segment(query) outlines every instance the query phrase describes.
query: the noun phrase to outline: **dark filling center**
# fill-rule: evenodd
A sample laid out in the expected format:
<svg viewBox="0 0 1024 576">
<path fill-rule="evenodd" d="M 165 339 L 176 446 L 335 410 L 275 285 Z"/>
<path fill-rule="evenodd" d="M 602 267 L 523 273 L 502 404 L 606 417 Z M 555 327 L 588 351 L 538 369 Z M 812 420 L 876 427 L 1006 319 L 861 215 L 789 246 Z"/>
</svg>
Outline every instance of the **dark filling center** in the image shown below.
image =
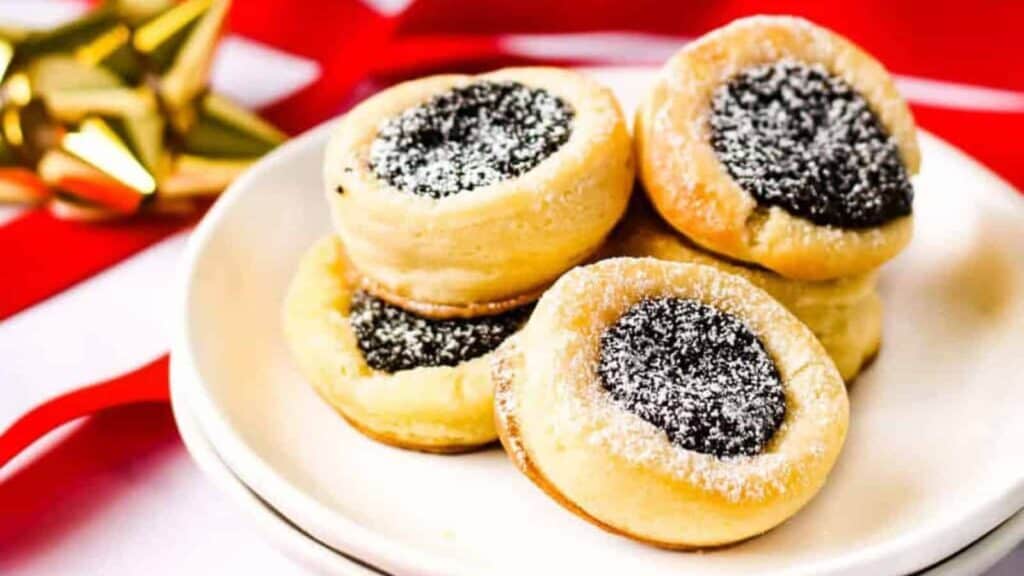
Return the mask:
<svg viewBox="0 0 1024 576">
<path fill-rule="evenodd" d="M 682 448 L 723 458 L 744 455 L 751 456 L 761 453 L 785 418 L 786 402 L 778 370 L 759 339 L 737 318 L 694 300 L 674 298 L 644 299 L 635 304 L 602 334 L 598 373 L 603 386 L 619 405 L 665 431 L 670 441 Z"/>
<path fill-rule="evenodd" d="M 378 178 L 405 192 L 435 198 L 442 198 L 518 176 L 532 169 L 569 140 L 573 112 L 566 102 L 546 91 L 511 82 L 481 82 L 450 90 L 404 112 L 383 124 L 370 148 L 370 166 Z"/>
<path fill-rule="evenodd" d="M 761 204 L 780 207 L 793 215 L 807 219 L 816 224 L 848 228 L 873 227 L 911 213 L 913 191 L 896 144 L 887 134 L 863 97 L 844 81 L 831 75 L 820 64 L 809 65 L 790 60 L 749 68 L 715 91 L 710 119 L 712 146 L 733 179 Z"/>
<path fill-rule="evenodd" d="M 495 349 L 509 336 L 518 330 L 531 311 L 532 305 L 522 307 L 497 315 L 467 319 L 454 319 L 436 320 L 419 316 L 383 301 L 363 291 L 358 291 L 352 297 L 349 320 L 367 364 L 373 369 L 390 373 L 419 367 L 452 366 L 483 355 Z"/>
</svg>

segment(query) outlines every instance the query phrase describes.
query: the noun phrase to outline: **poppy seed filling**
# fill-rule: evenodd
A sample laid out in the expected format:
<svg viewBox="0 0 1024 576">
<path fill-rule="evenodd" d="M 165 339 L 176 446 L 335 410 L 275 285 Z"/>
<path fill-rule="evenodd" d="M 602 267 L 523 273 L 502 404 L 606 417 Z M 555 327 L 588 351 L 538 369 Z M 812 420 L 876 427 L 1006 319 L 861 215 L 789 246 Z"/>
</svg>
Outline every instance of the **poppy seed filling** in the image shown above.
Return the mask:
<svg viewBox="0 0 1024 576">
<path fill-rule="evenodd" d="M 467 319 L 432 319 L 419 316 L 390 304 L 363 291 L 357 291 L 352 298 L 348 319 L 356 338 L 357 344 L 367 363 L 373 369 L 390 373 L 421 367 L 452 366 L 483 355 L 495 349 L 508 337 L 517 331 L 529 315 L 532 305 L 517 308 L 501 314 Z"/>
<path fill-rule="evenodd" d="M 520 83 L 483 81 L 451 89 L 407 110 L 383 123 L 370 147 L 369 165 L 377 177 L 403 192 L 439 199 L 519 176 L 530 170 L 561 147 L 570 137 L 573 111 L 565 101 L 545 90 L 528 87 Z"/>
<path fill-rule="evenodd" d="M 600 338 L 599 378 L 603 387 L 617 404 L 664 431 L 671 442 L 682 448 L 723 458 L 756 455 L 762 452 L 784 420 L 786 403 L 782 382 L 776 366 L 759 339 L 737 318 L 695 300 L 676 298 L 643 299 L 630 307 Z"/>
<path fill-rule="evenodd" d="M 750 67 L 716 90 L 712 98 L 710 120 L 712 147 L 732 178 L 762 205 L 775 206 L 817 224 L 853 229 L 877 226 L 911 213 L 913 190 L 895 142 L 886 132 L 864 98 L 843 80 L 830 74 L 823 66 L 786 59 L 774 63 Z"/>
</svg>

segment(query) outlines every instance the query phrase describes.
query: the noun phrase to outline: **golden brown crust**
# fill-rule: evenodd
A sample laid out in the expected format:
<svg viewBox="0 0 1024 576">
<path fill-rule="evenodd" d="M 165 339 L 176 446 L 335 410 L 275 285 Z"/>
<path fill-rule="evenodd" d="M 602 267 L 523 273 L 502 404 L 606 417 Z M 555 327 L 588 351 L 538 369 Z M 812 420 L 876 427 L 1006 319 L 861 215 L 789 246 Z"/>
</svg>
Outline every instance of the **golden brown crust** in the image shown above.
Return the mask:
<svg viewBox="0 0 1024 576">
<path fill-rule="evenodd" d="M 856 375 L 851 379 L 846 381 L 848 389 L 857 381 L 860 376 L 874 364 L 877 360 L 881 350 L 881 339 L 878 343 L 865 357 Z"/>
<path fill-rule="evenodd" d="M 560 505 L 581 518 L 608 532 L 633 539 L 654 546 L 674 550 L 692 550 L 697 548 L 687 545 L 670 545 L 627 532 L 604 522 L 585 511 L 559 491 L 544 475 L 531 459 L 529 453 L 524 449 L 519 432 L 519 426 L 514 410 L 509 409 L 510 404 L 496 400 L 495 415 L 495 424 L 500 442 L 506 454 L 520 472 L 526 476 L 539 488 Z M 496 368 L 493 374 L 496 391 L 496 399 L 511 397 L 511 373 L 507 368 Z M 502 359 L 495 358 L 495 366 L 512 361 L 512 347 L 498 350 L 496 354 L 506 354 L 508 358 Z"/>
<path fill-rule="evenodd" d="M 493 394 L 488 355 L 463 362 L 455 366 L 426 367 L 387 373 L 374 370 L 367 365 L 347 319 L 353 289 L 346 270 L 347 262 L 341 243 L 333 235 L 313 245 L 304 257 L 290 285 L 284 308 L 284 330 L 292 355 L 299 368 L 321 397 L 358 430 L 371 438 L 402 448 L 439 453 L 463 452 L 493 443 L 496 438 L 493 422 Z"/>
<path fill-rule="evenodd" d="M 635 128 L 639 175 L 657 211 L 675 228 L 706 249 L 767 267 L 789 278 L 821 280 L 868 272 L 896 255 L 909 242 L 912 232 L 912 217 L 902 217 L 878 227 L 858 230 L 819 226 L 776 207 L 762 207 L 730 177 L 711 147 L 707 117 L 713 90 L 745 68 L 787 57 L 821 64 L 860 91 L 896 143 L 909 173 L 917 173 L 920 160 L 913 118 L 883 66 L 846 39 L 801 19 L 788 17 L 755 17 L 738 20 L 688 45 L 668 61 L 654 87 L 636 113 Z"/>
<path fill-rule="evenodd" d="M 459 444 L 456 440 L 449 443 L 438 444 L 436 439 L 414 440 L 407 436 L 379 431 L 362 424 L 359 420 L 349 417 L 342 409 L 332 404 L 332 408 L 354 428 L 365 436 L 378 442 L 402 449 L 432 454 L 447 455 L 463 454 L 482 450 L 493 445 L 496 440 Z M 330 400 L 317 390 L 319 396 L 331 405 Z"/>
<path fill-rule="evenodd" d="M 873 291 L 860 301 L 852 305 L 831 307 L 817 307 L 810 309 L 792 309 L 793 313 L 811 329 L 833 359 L 843 378 L 848 384 L 855 379 L 879 351 L 883 324 L 882 303 L 877 291 Z"/>
<path fill-rule="evenodd" d="M 734 543 L 769 530 L 794 514 L 821 488 L 842 446 L 847 427 L 848 407 L 844 387 L 837 371 L 811 332 L 776 302 L 743 279 L 707 267 L 646 259 L 616 258 L 573 270 L 557 282 L 541 299 L 527 327 L 496 352 L 492 378 L 497 386 L 495 414 L 499 436 L 516 465 L 559 503 L 601 527 L 638 540 L 668 548 L 713 547 Z M 787 399 L 786 420 L 767 449 L 756 457 L 723 459 L 677 448 L 660 430 L 612 404 L 593 371 L 599 338 L 604 328 L 638 299 L 657 296 L 695 298 L 741 318 L 760 338 L 781 372 Z"/>
<path fill-rule="evenodd" d="M 563 272 L 588 258 L 622 215 L 631 192 L 634 175 L 632 145 L 621 109 L 609 90 L 577 72 L 548 68 L 510 68 L 479 76 L 444 75 L 425 78 L 397 85 L 361 103 L 338 122 L 325 154 L 324 170 L 327 196 L 336 229 L 360 274 L 373 279 L 379 293 L 431 313 L 456 313 L 483 303 L 504 302 L 539 292 Z M 549 91 L 573 107 L 572 133 L 566 143 L 524 175 L 438 200 L 401 192 L 379 180 L 369 166 L 369 148 L 382 121 L 451 88 L 483 80 L 512 81 Z"/>
</svg>

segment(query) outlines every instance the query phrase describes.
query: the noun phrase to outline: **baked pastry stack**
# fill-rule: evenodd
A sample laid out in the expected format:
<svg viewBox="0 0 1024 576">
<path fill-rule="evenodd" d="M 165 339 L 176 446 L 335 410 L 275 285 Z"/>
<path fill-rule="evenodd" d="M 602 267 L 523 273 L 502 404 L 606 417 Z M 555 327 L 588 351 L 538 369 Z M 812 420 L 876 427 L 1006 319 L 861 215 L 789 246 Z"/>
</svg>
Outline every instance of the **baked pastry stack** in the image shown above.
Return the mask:
<svg viewBox="0 0 1024 576">
<path fill-rule="evenodd" d="M 875 289 L 877 268 L 900 251 L 911 237 L 911 181 L 919 162 L 912 118 L 883 67 L 846 40 L 800 19 L 763 17 L 737 21 L 694 42 L 671 59 L 636 117 L 635 146 L 643 189 L 626 214 L 634 179 L 633 150 L 621 112 L 610 92 L 577 73 L 547 68 L 508 69 L 480 76 L 437 76 L 398 85 L 362 103 L 337 123 L 325 156 L 325 181 L 336 234 L 317 243 L 301 263 L 286 300 L 284 329 L 300 367 L 325 399 L 366 435 L 397 446 L 436 452 L 464 451 L 500 439 L 515 466 L 565 508 L 612 532 L 669 548 L 720 546 L 760 534 L 790 518 L 822 488 L 846 441 L 849 413 L 846 386 L 880 345 L 881 303 Z"/>
<path fill-rule="evenodd" d="M 899 252 L 911 238 L 913 192 L 910 181 L 920 162 L 913 118 L 883 66 L 846 39 L 806 21 L 789 17 L 755 17 L 738 20 L 689 44 L 669 60 L 636 117 L 635 135 L 639 175 L 651 203 L 671 229 L 655 224 L 643 206 L 638 206 L 616 240 L 621 253 L 709 264 L 743 276 L 779 299 L 817 334 L 847 380 L 851 380 L 878 349 L 881 333 L 881 303 L 874 289 L 876 269 Z"/>
<path fill-rule="evenodd" d="M 444 75 L 404 83 L 377 94 L 350 111 L 336 125 L 325 155 L 324 176 L 336 233 L 313 247 L 300 265 L 286 302 L 285 329 L 297 362 L 319 393 L 359 430 L 379 440 L 402 447 L 437 452 L 462 451 L 495 441 L 493 391 L 488 356 L 523 324 L 539 294 L 561 274 L 592 256 L 625 211 L 634 180 L 632 149 L 623 114 L 611 92 L 579 73 L 551 68 L 515 68 L 477 76 Z"/>
</svg>

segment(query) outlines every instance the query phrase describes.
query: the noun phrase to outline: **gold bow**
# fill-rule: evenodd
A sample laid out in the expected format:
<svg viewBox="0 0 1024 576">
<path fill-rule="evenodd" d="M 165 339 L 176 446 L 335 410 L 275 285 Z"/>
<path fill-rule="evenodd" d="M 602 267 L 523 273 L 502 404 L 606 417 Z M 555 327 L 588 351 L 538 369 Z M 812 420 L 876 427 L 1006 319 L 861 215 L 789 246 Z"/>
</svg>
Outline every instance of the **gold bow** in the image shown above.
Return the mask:
<svg viewBox="0 0 1024 576">
<path fill-rule="evenodd" d="M 54 29 L 43 31 L 0 29 L 0 202 L 45 203 L 55 214 L 67 218 L 91 220 L 121 217 L 142 211 L 175 212 L 192 210 L 195 198 L 217 194 L 257 158 L 285 140 L 285 135 L 272 125 L 209 89 L 209 73 L 231 0 L 110 0 L 81 18 Z"/>
</svg>

